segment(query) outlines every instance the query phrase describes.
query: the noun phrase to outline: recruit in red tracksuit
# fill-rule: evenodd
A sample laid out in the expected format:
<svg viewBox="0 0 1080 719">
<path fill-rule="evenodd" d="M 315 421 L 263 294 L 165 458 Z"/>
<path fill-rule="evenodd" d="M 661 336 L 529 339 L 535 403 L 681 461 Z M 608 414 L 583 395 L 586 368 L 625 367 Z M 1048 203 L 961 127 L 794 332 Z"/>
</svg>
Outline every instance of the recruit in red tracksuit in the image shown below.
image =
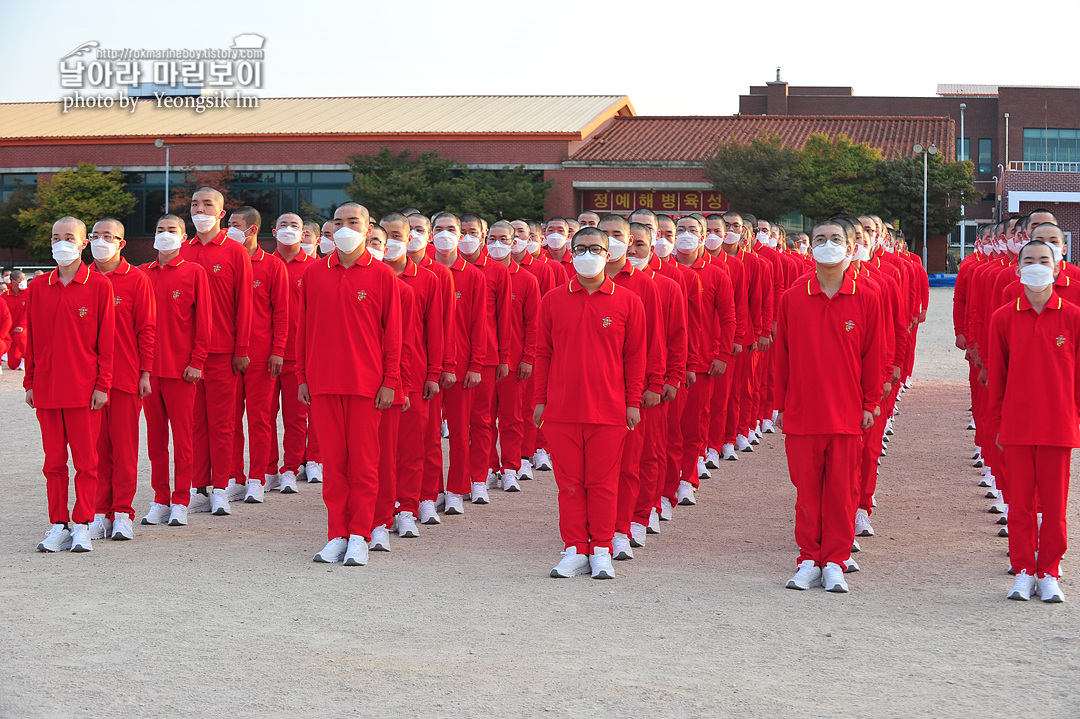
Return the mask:
<svg viewBox="0 0 1080 719">
<path fill-rule="evenodd" d="M 323 498 L 328 509 L 328 539 L 359 535 L 369 541 L 378 489 L 380 410 L 375 409 L 374 400 L 381 387 L 394 388 L 401 383 L 402 324 L 399 282 L 393 270 L 364 251 L 348 268 L 340 263 L 337 251 L 314 264 L 304 275 L 298 327 L 297 361 L 300 384 L 307 386 L 323 456 L 324 474 Z M 315 361 L 316 356 L 334 361 Z"/>
<path fill-rule="evenodd" d="M 838 292 L 830 299 L 822 290 L 815 274 L 797 284 L 783 294 L 778 311 L 775 372 L 776 392 L 791 479 L 797 490 L 795 536 L 800 549 L 799 563 L 808 559 L 823 567 L 829 562 L 841 565 L 849 558 L 854 535 L 854 518 L 864 411 L 873 412 L 880 398 L 884 343 L 882 335 L 880 302 L 876 294 L 862 289 L 851 273 L 847 273 Z"/>
<path fill-rule="evenodd" d="M 25 359 L 24 389 L 32 394 L 32 401 L 41 429 L 45 461 L 44 466 L 51 523 L 90 523 L 94 517 L 98 468 L 96 444 L 101 412 L 90 409 L 93 391 L 110 392 L 113 373 L 115 325 L 114 296 L 110 281 L 81 262 L 75 276 L 64 286 L 56 269 L 34 282 L 27 300 L 28 337 Z M 74 510 L 68 514 L 68 446 L 74 463 L 76 500 Z"/>
<path fill-rule="evenodd" d="M 988 379 L 989 411 L 997 444 L 1003 446 L 1009 473 L 1009 557 L 1014 570 L 1040 576 L 1060 576 L 1060 561 L 1067 547 L 1066 507 L 1068 496 L 1071 448 L 1080 447 L 1080 360 L 1080 308 L 1061 299 L 1055 290 L 1041 313 L 1033 308 L 1026 294 L 998 309 L 992 316 L 989 337 Z M 1036 512 L 1043 514 L 1040 526 Z"/>
<path fill-rule="evenodd" d="M 16 293 L 10 290 L 0 297 L 6 305 L 11 315 L 10 345 L 6 350 L 8 354 L 7 365 L 9 369 L 18 369 L 25 353 L 26 339 L 26 303 L 28 289 L 24 289 Z"/>
<path fill-rule="evenodd" d="M 115 297 L 114 374 L 108 402 L 103 409 L 97 449 L 99 462 L 96 513 L 106 514 L 111 521 L 118 512 L 134 517 L 133 503 L 136 490 L 139 441 L 139 418 L 142 407 L 138 384 L 142 373 L 151 374 L 153 367 L 156 315 L 152 287 L 146 275 L 121 258 L 118 266 L 111 272 L 103 275 L 111 281 Z M 95 264 L 91 271 L 101 274 Z"/>
<path fill-rule="evenodd" d="M 11 343 L 11 332 L 13 325 L 13 321 L 10 311 L 6 302 L 0 302 L 0 354 L 6 353 Z"/>
<path fill-rule="evenodd" d="M 441 427 L 445 388 L 428 400 L 427 417 L 424 423 L 423 443 L 424 453 L 421 499 L 434 501 L 444 487 Z M 456 374 L 457 354 L 456 325 L 456 292 L 452 271 L 429 256 L 424 256 L 418 265 L 434 274 L 437 279 L 443 315 L 443 341 L 442 372 Z M 456 382 L 462 381 L 464 376 L 456 376 Z"/>
<path fill-rule="evenodd" d="M 294 257 L 288 260 L 277 252 L 273 254 L 285 264 L 288 288 L 288 324 L 282 371 L 273 381 L 271 392 L 270 427 L 271 432 L 270 458 L 264 474 L 275 474 L 286 471 L 296 472 L 305 461 L 320 461 L 312 450 L 313 437 L 309 435 L 308 408 L 299 402 L 297 393 L 298 385 L 296 365 L 296 331 L 299 314 L 299 299 L 305 271 L 318 261 L 300 248 Z M 281 412 L 284 435 L 282 439 L 282 454 L 278 455 L 278 435 L 276 418 Z M 279 467 L 279 456 L 284 460 Z"/>
<path fill-rule="evenodd" d="M 645 381 L 647 339 L 643 305 L 638 297 L 605 277 L 602 286 L 590 295 L 574 277 L 568 284 L 547 294 L 541 301 L 535 372 L 535 403 L 545 405 L 542 419 L 551 449 L 559 492 L 560 530 L 565 547 L 576 547 L 579 554 L 591 554 L 595 548 L 605 547 L 610 551 L 615 528 L 617 493 L 622 449 L 627 430 L 627 407 L 640 407 Z"/>
<path fill-rule="evenodd" d="M 470 458 L 469 469 L 472 482 L 485 482 L 488 476 L 490 460 L 495 431 L 494 397 L 496 390 L 496 365 L 508 365 L 510 348 L 511 279 L 507 267 L 491 259 L 483 250 L 480 256 L 471 264 L 484 274 L 486 290 L 487 353 L 482 372 L 482 381 L 473 391 L 471 411 L 469 420 Z"/>
</svg>

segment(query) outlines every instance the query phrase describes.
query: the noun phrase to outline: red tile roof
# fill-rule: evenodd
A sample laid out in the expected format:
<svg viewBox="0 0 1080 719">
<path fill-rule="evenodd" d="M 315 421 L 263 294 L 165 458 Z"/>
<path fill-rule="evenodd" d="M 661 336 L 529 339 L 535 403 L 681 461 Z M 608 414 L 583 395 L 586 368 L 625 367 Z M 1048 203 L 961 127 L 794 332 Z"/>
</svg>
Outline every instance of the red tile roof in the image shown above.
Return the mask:
<svg viewBox="0 0 1080 719">
<path fill-rule="evenodd" d="M 602 127 L 568 159 L 572 163 L 699 163 L 707 157 L 719 141 L 729 141 L 733 138 L 746 144 L 763 132 L 776 133 L 786 144 L 802 147 L 812 133 L 823 133 L 835 137 L 842 133 L 853 142 L 866 142 L 882 150 L 886 158 L 911 153 L 913 145 L 935 143 L 949 161 L 955 158 L 955 132 L 953 120 L 947 117 L 776 116 L 661 117 L 636 116 L 614 118 Z"/>
</svg>

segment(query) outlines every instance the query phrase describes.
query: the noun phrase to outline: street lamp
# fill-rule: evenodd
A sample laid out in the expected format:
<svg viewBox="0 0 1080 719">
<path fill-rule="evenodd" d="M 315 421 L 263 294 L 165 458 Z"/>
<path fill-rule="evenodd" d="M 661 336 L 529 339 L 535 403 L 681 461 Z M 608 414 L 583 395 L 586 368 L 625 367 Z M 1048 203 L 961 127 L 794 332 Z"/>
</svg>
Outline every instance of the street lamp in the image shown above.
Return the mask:
<svg viewBox="0 0 1080 719">
<path fill-rule="evenodd" d="M 928 155 L 936 155 L 938 150 L 932 142 L 927 148 L 917 142 L 912 149 L 915 154 L 922 154 L 924 162 L 923 205 L 923 234 L 922 259 L 924 268 L 928 268 L 927 235 L 927 211 L 928 189 Z"/>
<path fill-rule="evenodd" d="M 165 171 L 165 214 L 169 213 L 169 182 L 170 160 L 170 153 L 171 145 L 166 145 L 162 139 L 158 138 L 154 143 L 157 148 L 164 148 L 166 152 Z"/>
<path fill-rule="evenodd" d="M 961 162 L 969 159 L 969 143 L 966 138 L 965 129 L 965 115 L 966 103 L 961 102 L 959 106 L 960 112 L 960 154 L 963 156 L 958 158 Z M 961 197 L 960 211 L 961 215 L 958 228 L 960 233 L 961 259 L 963 259 L 963 253 L 966 239 L 965 232 L 965 205 Z"/>
</svg>

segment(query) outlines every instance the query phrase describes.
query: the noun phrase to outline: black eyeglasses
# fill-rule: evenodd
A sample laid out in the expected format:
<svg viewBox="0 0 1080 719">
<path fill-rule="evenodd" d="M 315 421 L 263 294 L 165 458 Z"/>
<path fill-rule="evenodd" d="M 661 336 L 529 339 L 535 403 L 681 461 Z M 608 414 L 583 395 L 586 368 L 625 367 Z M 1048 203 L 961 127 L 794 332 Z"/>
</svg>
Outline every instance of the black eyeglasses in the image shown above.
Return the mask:
<svg viewBox="0 0 1080 719">
<path fill-rule="evenodd" d="M 599 245 L 580 246 L 580 245 L 572 248 L 571 252 L 574 257 L 582 256 L 588 253 L 595 256 L 599 256 L 602 254 L 607 252 L 607 248 Z"/>
</svg>

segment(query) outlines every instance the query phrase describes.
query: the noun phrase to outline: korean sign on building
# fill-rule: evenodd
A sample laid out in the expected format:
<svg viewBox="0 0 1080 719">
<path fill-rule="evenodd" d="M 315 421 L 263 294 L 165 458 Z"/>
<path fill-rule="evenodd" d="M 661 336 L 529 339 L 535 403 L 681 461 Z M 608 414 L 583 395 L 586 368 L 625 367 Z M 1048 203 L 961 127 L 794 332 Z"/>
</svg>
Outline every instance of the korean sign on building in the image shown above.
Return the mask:
<svg viewBox="0 0 1080 719">
<path fill-rule="evenodd" d="M 718 191 L 633 190 L 584 190 L 582 194 L 582 210 L 603 213 L 612 213 L 629 212 L 641 208 L 647 208 L 657 213 L 670 214 L 685 214 L 697 212 L 705 213 L 726 211 L 729 207 Z"/>
</svg>

